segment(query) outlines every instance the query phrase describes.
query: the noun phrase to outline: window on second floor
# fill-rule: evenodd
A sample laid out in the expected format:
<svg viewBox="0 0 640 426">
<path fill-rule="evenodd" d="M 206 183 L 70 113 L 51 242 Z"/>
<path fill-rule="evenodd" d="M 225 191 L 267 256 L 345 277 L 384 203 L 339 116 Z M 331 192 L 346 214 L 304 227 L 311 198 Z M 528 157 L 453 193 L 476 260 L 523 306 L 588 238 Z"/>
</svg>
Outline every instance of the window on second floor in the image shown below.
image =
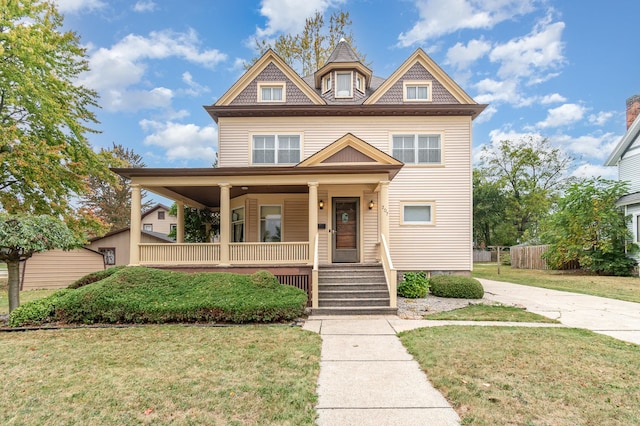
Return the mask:
<svg viewBox="0 0 640 426">
<path fill-rule="evenodd" d="M 252 164 L 297 164 L 300 160 L 300 135 L 254 135 L 252 145 Z"/>
<path fill-rule="evenodd" d="M 405 81 L 403 84 L 404 89 L 403 96 L 405 102 L 427 102 L 432 100 L 431 93 L 431 82 L 427 81 Z"/>
<path fill-rule="evenodd" d="M 336 87 L 335 96 L 336 98 L 345 97 L 351 97 L 353 96 L 352 72 L 336 72 Z"/>
<path fill-rule="evenodd" d="M 143 231 L 146 231 L 153 232 L 153 224 L 143 224 Z"/>
<path fill-rule="evenodd" d="M 285 102 L 285 83 L 273 83 L 258 83 L 258 102 Z"/>
<path fill-rule="evenodd" d="M 442 164 L 442 148 L 440 135 L 434 134 L 401 134 L 392 136 L 392 156 L 406 164 Z"/>
<path fill-rule="evenodd" d="M 159 211 L 158 210 L 157 215 L 158 220 L 164 220 L 165 218 L 165 211 Z"/>
</svg>

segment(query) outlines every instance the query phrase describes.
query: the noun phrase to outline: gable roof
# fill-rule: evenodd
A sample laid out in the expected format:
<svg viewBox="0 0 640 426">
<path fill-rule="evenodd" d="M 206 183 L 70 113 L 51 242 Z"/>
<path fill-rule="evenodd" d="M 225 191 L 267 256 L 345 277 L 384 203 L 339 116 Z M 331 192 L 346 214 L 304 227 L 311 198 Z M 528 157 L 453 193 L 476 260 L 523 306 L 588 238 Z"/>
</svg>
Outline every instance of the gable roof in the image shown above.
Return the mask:
<svg viewBox="0 0 640 426">
<path fill-rule="evenodd" d="M 149 236 L 161 241 L 174 243 L 176 241 L 164 234 L 156 232 L 150 231 L 141 230 L 141 233 Z M 96 237 L 89 239 L 89 242 L 92 243 L 103 239 L 115 235 L 125 232 L 130 232 L 130 227 L 121 228 L 116 230 L 111 231 L 100 237 Z"/>
<path fill-rule="evenodd" d="M 405 164 L 361 139 L 350 133 L 348 133 L 319 151 L 297 164 L 295 167 L 326 167 L 330 166 L 369 163 L 380 165 L 395 166 L 401 167 Z"/>
<path fill-rule="evenodd" d="M 170 209 L 170 208 L 160 203 L 159 203 L 147 210 L 142 213 L 141 218 L 144 218 L 150 214 L 158 210 L 162 209 L 167 211 L 167 213 Z"/>
<path fill-rule="evenodd" d="M 443 85 L 448 92 L 461 104 L 474 105 L 478 105 L 456 82 L 425 53 L 422 49 L 418 48 L 375 92 L 363 103 L 367 105 L 375 104 L 387 91 L 405 75 L 410 68 L 416 64 L 420 64 L 430 73 L 436 78 L 439 83 Z"/>
<path fill-rule="evenodd" d="M 268 66 L 271 64 L 275 65 L 278 69 L 306 95 L 313 104 L 320 105 L 325 104 L 325 101 L 283 60 L 270 48 L 265 54 L 254 63 L 245 73 L 214 105 L 217 106 L 225 106 L 230 104 L 238 95 L 244 89 Z"/>
<path fill-rule="evenodd" d="M 640 133 L 640 115 L 634 121 L 625 134 L 621 139 L 614 149 L 605 163 L 606 166 L 614 166 L 616 165 L 638 137 Z"/>
</svg>

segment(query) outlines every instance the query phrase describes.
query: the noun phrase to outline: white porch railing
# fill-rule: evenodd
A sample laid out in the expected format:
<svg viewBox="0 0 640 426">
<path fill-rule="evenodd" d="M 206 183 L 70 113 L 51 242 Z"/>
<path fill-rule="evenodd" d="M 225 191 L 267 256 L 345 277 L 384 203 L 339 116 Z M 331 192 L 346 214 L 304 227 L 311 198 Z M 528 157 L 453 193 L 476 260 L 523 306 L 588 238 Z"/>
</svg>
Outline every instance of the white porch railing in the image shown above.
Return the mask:
<svg viewBox="0 0 640 426">
<path fill-rule="evenodd" d="M 205 264 L 215 264 L 219 263 L 220 257 L 220 244 L 202 243 L 144 243 L 139 244 L 140 254 L 140 264 L 145 265 L 151 264 L 155 265 L 174 264 L 172 265 Z"/>
<path fill-rule="evenodd" d="M 397 308 L 397 271 L 393 266 L 387 241 L 383 233 L 380 236 L 381 240 L 380 249 L 380 257 L 385 275 L 389 292 L 390 300 L 390 308 Z"/>
<path fill-rule="evenodd" d="M 220 263 L 220 243 L 143 243 L 139 245 L 141 265 L 216 265 Z M 309 264 L 309 242 L 275 242 L 273 243 L 233 243 L 229 245 L 229 264 L 234 265 L 244 265 L 259 264 L 263 265 L 276 264 Z"/>
<path fill-rule="evenodd" d="M 256 263 L 265 264 L 300 263 L 309 264 L 309 242 L 274 242 L 270 243 L 264 242 L 260 243 L 233 243 L 229 245 L 230 250 L 229 259 L 231 264 L 252 264 Z"/>
</svg>

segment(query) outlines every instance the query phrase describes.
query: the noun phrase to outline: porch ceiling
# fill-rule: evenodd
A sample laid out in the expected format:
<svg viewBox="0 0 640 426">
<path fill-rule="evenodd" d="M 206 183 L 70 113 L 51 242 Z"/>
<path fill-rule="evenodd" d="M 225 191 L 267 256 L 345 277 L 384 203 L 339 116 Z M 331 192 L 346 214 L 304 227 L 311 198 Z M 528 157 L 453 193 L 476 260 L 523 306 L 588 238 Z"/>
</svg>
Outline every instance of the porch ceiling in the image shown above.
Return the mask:
<svg viewBox="0 0 640 426">
<path fill-rule="evenodd" d="M 368 164 L 335 165 L 324 165 L 317 167 L 244 167 L 222 168 L 114 168 L 110 169 L 118 175 L 131 179 L 132 184 L 139 184 L 142 188 L 193 207 L 215 209 L 220 207 L 220 184 L 225 183 L 230 184 L 230 198 L 248 194 L 281 193 L 309 193 L 308 182 L 317 182 L 321 184 L 368 184 L 374 187 L 382 180 L 392 180 L 403 165 Z"/>
</svg>

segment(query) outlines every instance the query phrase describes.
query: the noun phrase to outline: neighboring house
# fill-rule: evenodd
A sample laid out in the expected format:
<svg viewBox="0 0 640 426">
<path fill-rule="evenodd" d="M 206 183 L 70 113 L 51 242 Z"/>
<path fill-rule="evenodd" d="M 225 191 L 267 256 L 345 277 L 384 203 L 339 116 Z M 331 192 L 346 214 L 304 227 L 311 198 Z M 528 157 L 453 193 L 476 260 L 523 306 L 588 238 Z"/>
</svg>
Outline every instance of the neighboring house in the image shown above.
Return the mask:
<svg viewBox="0 0 640 426">
<path fill-rule="evenodd" d="M 619 142 L 605 163 L 608 166 L 617 166 L 618 170 L 618 179 L 621 181 L 627 181 L 629 185 L 628 189 L 628 193 L 619 199 L 616 204 L 619 206 L 623 206 L 627 215 L 631 215 L 632 219 L 629 225 L 633 235 L 633 241 L 640 244 L 640 95 L 636 95 L 629 98 L 626 103 L 627 130 L 625 134 Z M 636 260 L 640 261 L 640 255 L 635 255 Z"/>
<path fill-rule="evenodd" d="M 117 174 L 131 179 L 132 206 L 140 206 L 140 190 L 152 191 L 177 202 L 179 216 L 183 205 L 220 211 L 220 234 L 218 242 L 205 244 L 148 245 L 137 239 L 131 239 L 131 264 L 170 267 L 271 269 L 282 275 L 309 275 L 313 307 L 318 308 L 318 278 L 325 266 L 382 265 L 389 295 L 387 305 L 395 308 L 396 280 L 402 271 L 422 271 L 468 274 L 472 268 L 472 120 L 487 107 L 476 103 L 420 48 L 387 78 L 376 77 L 343 39 L 320 70 L 303 79 L 270 49 L 213 105 L 204 108 L 218 125 L 219 168 L 139 168 L 113 169 Z M 132 208 L 132 230 L 137 230 L 142 222 L 138 209 Z M 183 242 L 183 218 L 177 217 L 177 243 Z"/>
<path fill-rule="evenodd" d="M 128 265 L 130 262 L 130 228 L 124 228 L 118 230 L 112 231 L 101 237 L 97 237 L 90 240 L 87 247 L 104 255 L 104 263 L 106 267 L 122 265 Z M 140 242 L 147 244 L 161 244 L 174 243 L 175 241 L 162 233 L 147 231 L 141 231 Z"/>
<path fill-rule="evenodd" d="M 44 252 L 36 253 L 30 258 L 25 261 L 20 263 L 21 281 L 21 290 L 48 289 L 64 288 L 77 279 L 89 273 L 97 271 L 105 268 L 102 254 L 96 251 L 84 248 L 74 250 L 66 251 L 56 249 Z"/>
<path fill-rule="evenodd" d="M 177 217 L 169 214 L 169 208 L 162 204 L 156 204 L 155 206 L 146 211 L 142 215 L 142 230 L 145 231 L 168 235 L 172 229 L 175 229 L 177 225 Z"/>
</svg>

